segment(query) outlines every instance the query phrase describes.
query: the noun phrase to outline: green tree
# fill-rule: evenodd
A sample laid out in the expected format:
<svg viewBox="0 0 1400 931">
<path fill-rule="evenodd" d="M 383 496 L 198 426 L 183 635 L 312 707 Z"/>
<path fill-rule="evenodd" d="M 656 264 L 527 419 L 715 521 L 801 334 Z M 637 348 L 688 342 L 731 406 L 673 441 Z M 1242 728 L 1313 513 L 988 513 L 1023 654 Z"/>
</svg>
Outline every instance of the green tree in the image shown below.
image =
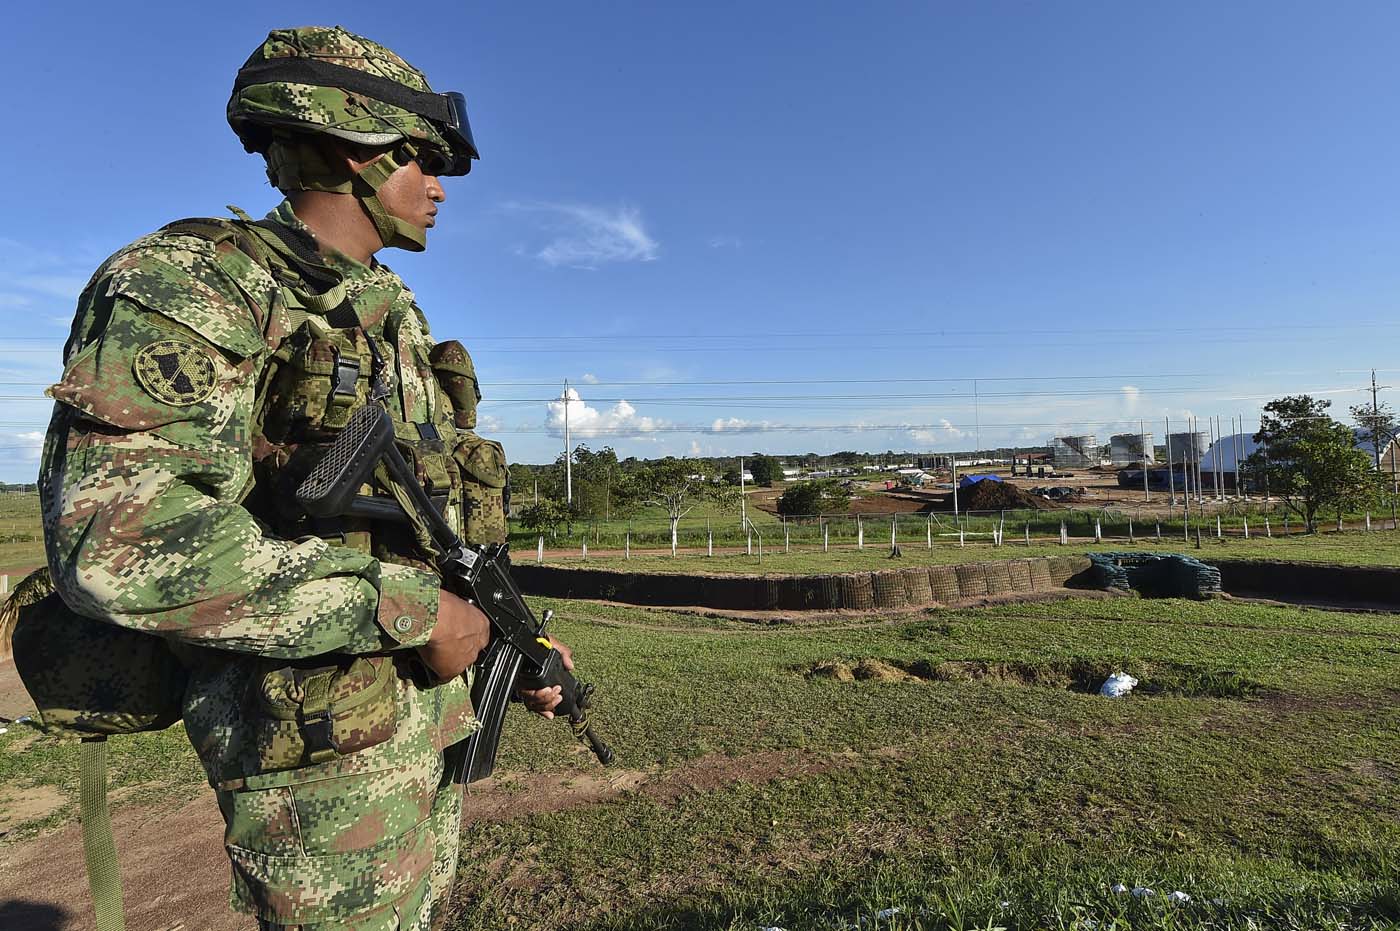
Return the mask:
<svg viewBox="0 0 1400 931">
<path fill-rule="evenodd" d="M 619 502 L 618 489 L 621 482 L 622 470 L 615 452 L 611 447 L 605 446 L 595 452 L 586 445 L 580 444 L 574 449 L 573 486 L 573 503 L 575 515 L 580 518 L 607 520 L 611 518 Z"/>
<path fill-rule="evenodd" d="M 754 458 L 746 460 L 755 484 L 770 487 L 777 481 L 782 480 L 782 470 L 779 461 L 774 457 L 759 454 L 755 454 Z"/>
<path fill-rule="evenodd" d="M 1375 466 L 1379 469 L 1382 451 L 1386 448 L 1397 431 L 1397 419 L 1394 410 L 1385 402 L 1380 402 L 1374 407 L 1370 404 L 1352 405 L 1349 410 L 1355 422 L 1362 431 L 1362 439 L 1372 447 Z"/>
<path fill-rule="evenodd" d="M 738 493 L 736 489 L 710 483 L 700 474 L 694 461 L 669 457 L 629 472 L 626 493 L 628 501 L 662 508 L 669 520 L 672 555 L 676 554 L 679 520 L 701 502 L 712 501 L 727 511 L 737 507 Z"/>
<path fill-rule="evenodd" d="M 1318 513 L 1324 509 L 1341 512 L 1362 507 L 1375 500 L 1380 489 L 1377 475 L 1371 465 L 1371 457 L 1356 447 L 1352 428 L 1335 420 L 1326 412 L 1331 402 L 1300 394 L 1275 400 L 1265 405 L 1260 430 L 1253 438 L 1262 447 L 1246 459 L 1245 466 L 1253 478 L 1267 482 L 1271 494 L 1281 495 L 1287 507 L 1302 518 L 1309 533 L 1315 532 Z"/>
<path fill-rule="evenodd" d="M 569 516 L 567 509 L 562 502 L 549 498 L 541 498 L 539 502 L 527 505 L 520 509 L 519 519 L 522 526 L 533 533 L 541 534 L 548 532 L 552 536 L 560 525 L 566 522 Z"/>
<path fill-rule="evenodd" d="M 840 483 L 832 479 L 798 482 L 788 486 L 778 500 L 777 511 L 784 516 L 810 516 L 822 514 L 844 514 L 848 510 L 850 495 Z"/>
</svg>

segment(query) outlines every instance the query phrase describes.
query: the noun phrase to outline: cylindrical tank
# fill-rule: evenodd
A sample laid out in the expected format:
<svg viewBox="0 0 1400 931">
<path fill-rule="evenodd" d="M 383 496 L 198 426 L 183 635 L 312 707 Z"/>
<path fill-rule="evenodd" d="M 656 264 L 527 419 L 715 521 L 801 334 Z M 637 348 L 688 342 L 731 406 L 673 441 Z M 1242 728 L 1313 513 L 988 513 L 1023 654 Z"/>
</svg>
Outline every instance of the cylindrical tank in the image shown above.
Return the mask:
<svg viewBox="0 0 1400 931">
<path fill-rule="evenodd" d="M 1168 447 L 1169 459 L 1175 464 L 1199 462 L 1206 452 L 1208 447 L 1206 434 L 1199 432 L 1183 432 L 1168 434 Z"/>
<path fill-rule="evenodd" d="M 1112 463 L 1120 466 L 1153 461 L 1153 443 L 1154 435 L 1150 433 L 1126 433 L 1112 436 L 1110 440 L 1110 455 Z"/>
<path fill-rule="evenodd" d="M 1099 452 L 1096 435 L 1078 435 L 1074 436 L 1055 437 L 1052 446 L 1052 460 L 1055 469 L 1078 468 L 1087 468 L 1097 464 Z"/>
</svg>

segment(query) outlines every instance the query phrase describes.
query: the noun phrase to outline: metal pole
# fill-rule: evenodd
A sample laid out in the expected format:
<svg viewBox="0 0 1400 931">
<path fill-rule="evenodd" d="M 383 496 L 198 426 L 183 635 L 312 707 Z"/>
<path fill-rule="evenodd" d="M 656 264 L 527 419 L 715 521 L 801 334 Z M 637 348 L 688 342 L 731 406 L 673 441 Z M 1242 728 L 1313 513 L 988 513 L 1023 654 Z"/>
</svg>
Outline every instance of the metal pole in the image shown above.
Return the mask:
<svg viewBox="0 0 1400 931">
<path fill-rule="evenodd" d="M 572 505 L 571 437 L 569 413 L 569 394 L 567 378 L 564 382 L 563 394 L 565 435 L 564 439 L 566 475 L 566 505 Z"/>
<path fill-rule="evenodd" d="M 1166 444 L 1166 449 L 1169 479 L 1170 507 L 1174 508 L 1175 504 L 1174 468 L 1171 445 L 1170 421 L 1169 416 L 1165 416 Z"/>
<path fill-rule="evenodd" d="M 1245 448 L 1243 431 L 1244 419 L 1242 413 L 1239 417 L 1239 432 L 1237 436 L 1237 440 L 1240 452 L 1236 457 L 1235 470 L 1235 477 L 1237 492 L 1244 500 L 1248 500 L 1248 496 L 1241 482 L 1240 465 L 1240 460 L 1244 453 Z"/>
<path fill-rule="evenodd" d="M 1143 474 L 1145 501 L 1150 503 L 1150 492 L 1148 474 L 1148 453 L 1145 430 L 1145 421 L 1140 420 L 1140 427 L 1142 451 L 1140 458 Z"/>
<path fill-rule="evenodd" d="M 744 460 L 742 456 L 739 459 L 739 466 L 741 490 L 741 527 L 745 527 L 747 523 L 745 493 Z"/>
</svg>

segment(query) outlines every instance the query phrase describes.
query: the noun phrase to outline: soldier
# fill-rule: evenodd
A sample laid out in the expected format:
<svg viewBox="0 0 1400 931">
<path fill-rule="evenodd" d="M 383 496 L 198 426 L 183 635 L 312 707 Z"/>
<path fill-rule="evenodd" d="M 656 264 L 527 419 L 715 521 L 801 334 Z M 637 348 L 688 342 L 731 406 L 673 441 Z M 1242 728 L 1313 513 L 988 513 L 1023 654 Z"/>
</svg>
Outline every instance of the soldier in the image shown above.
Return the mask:
<svg viewBox="0 0 1400 931">
<path fill-rule="evenodd" d="M 462 799 L 447 751 L 474 731 L 468 669 L 488 642 L 488 620 L 475 606 L 439 588 L 414 523 L 353 518 L 313 521 L 289 506 L 291 490 L 356 408 L 385 404 L 416 472 L 451 524 L 471 543 L 503 539 L 506 466 L 501 447 L 474 434 L 479 391 L 470 357 L 458 342 L 434 343 L 412 293 L 375 255 L 387 246 L 422 251 L 445 194 L 439 178 L 466 174 L 477 156 L 460 94 L 434 94 L 421 73 L 391 51 L 341 28 L 307 27 L 272 32 L 239 72 L 226 116 L 247 150 L 264 156 L 268 178 L 287 198 L 263 220 L 182 220 L 126 246 L 100 266 L 78 301 L 41 470 L 46 543 L 53 584 L 75 612 L 161 637 L 189 669 L 182 719 L 217 794 L 233 869 L 232 903 L 270 929 L 425 929 L 442 923 L 457 859 Z M 551 718 L 559 689 L 520 693 L 528 708 Z M 386 476 L 361 492 L 392 501 L 397 491 Z"/>
</svg>

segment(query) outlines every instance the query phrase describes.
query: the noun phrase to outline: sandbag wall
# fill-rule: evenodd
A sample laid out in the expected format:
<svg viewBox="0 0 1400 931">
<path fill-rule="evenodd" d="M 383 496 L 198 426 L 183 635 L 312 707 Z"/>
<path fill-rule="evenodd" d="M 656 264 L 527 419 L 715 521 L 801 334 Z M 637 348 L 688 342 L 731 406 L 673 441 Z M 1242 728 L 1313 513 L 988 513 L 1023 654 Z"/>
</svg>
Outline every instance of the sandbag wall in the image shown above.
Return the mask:
<svg viewBox="0 0 1400 931">
<path fill-rule="evenodd" d="M 515 577 L 525 594 L 565 598 L 597 599 L 655 606 L 697 606 L 736 610 L 863 610 L 897 608 L 946 603 L 987 596 L 1002 596 L 1052 590 L 1087 581 L 1091 564 L 1086 556 L 1065 556 L 965 564 L 957 566 L 917 566 L 885 570 L 813 576 L 775 577 L 627 573 L 601 569 L 571 568 L 524 563 L 513 567 Z"/>
</svg>

